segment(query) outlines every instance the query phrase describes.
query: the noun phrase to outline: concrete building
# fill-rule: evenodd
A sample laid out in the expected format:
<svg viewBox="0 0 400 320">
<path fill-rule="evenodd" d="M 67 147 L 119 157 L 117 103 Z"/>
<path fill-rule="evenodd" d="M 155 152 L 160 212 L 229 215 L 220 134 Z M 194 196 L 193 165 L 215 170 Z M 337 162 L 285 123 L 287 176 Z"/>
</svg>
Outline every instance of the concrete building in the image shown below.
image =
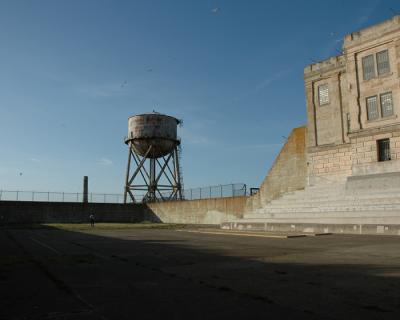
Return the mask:
<svg viewBox="0 0 400 320">
<path fill-rule="evenodd" d="M 396 16 L 391 19 L 377 25 L 346 35 L 343 46 L 343 54 L 318 63 L 307 66 L 304 71 L 308 119 L 307 130 L 307 141 L 308 163 L 310 183 L 315 184 L 332 180 L 344 181 L 350 176 L 391 172 L 400 172 L 400 121 L 398 117 L 400 110 L 399 64 L 400 60 L 400 16 Z"/>
<path fill-rule="evenodd" d="M 249 198 L 243 219 L 223 224 L 225 228 L 245 228 L 282 229 L 315 230 L 326 231 L 335 228 L 341 232 L 350 231 L 360 233 L 364 230 L 400 234 L 400 36 L 400 16 L 395 16 L 391 19 L 345 36 L 342 54 L 305 67 L 304 76 L 308 125 L 293 130 L 261 186 L 258 194 Z"/>
</svg>

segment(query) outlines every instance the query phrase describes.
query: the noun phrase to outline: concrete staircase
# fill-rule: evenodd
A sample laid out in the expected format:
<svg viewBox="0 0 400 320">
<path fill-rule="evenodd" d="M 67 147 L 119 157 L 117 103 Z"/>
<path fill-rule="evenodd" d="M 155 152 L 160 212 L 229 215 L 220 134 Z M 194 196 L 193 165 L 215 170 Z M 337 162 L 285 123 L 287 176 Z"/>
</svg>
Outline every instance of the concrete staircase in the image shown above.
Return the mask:
<svg viewBox="0 0 400 320">
<path fill-rule="evenodd" d="M 355 224 L 357 228 L 359 234 L 358 226 L 367 225 L 384 226 L 393 225 L 400 225 L 400 186 L 392 183 L 384 188 L 377 187 L 372 183 L 364 183 L 365 188 L 355 187 L 350 182 L 340 184 L 330 184 L 306 187 L 305 189 L 286 193 L 279 198 L 271 201 L 265 206 L 245 215 L 242 219 L 221 224 L 224 229 L 258 229 L 268 230 L 272 227 L 288 230 L 303 231 L 313 225 L 347 225 L 347 228 L 354 229 Z M 301 225 L 300 229 L 296 228 L 296 224 Z M 360 182 L 356 181 L 358 187 Z M 322 228 L 326 232 L 326 227 Z"/>
</svg>

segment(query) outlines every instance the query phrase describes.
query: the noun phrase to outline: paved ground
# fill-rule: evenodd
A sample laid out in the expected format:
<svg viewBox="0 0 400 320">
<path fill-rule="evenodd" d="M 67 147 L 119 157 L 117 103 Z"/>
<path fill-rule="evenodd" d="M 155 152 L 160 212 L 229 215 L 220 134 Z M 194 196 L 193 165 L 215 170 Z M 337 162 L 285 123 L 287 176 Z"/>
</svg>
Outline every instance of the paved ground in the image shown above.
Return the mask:
<svg viewBox="0 0 400 320">
<path fill-rule="evenodd" d="M 327 236 L 295 238 L 272 238 L 218 234 L 208 233 L 171 230 L 99 230 L 71 231 L 49 228 L 45 229 L 0 229 L 0 319 L 183 319 L 249 318 L 254 319 L 400 319 L 400 237 L 379 236 L 331 235 Z"/>
</svg>

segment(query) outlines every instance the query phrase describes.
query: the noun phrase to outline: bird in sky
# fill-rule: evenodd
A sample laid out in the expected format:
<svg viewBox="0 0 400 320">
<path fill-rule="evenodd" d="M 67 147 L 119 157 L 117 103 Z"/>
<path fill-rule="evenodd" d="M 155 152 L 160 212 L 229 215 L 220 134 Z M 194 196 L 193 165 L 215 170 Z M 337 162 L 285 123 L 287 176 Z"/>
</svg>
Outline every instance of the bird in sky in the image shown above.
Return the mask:
<svg viewBox="0 0 400 320">
<path fill-rule="evenodd" d="M 121 88 L 125 87 L 127 84 L 128 83 L 126 79 L 121 85 Z"/>
<path fill-rule="evenodd" d="M 215 7 L 217 8 L 214 8 L 210 11 L 214 14 L 215 14 L 219 13 L 220 9 L 219 7 Z"/>
<path fill-rule="evenodd" d="M 152 72 L 154 70 L 150 68 L 146 70 L 148 71 L 146 72 Z"/>
</svg>

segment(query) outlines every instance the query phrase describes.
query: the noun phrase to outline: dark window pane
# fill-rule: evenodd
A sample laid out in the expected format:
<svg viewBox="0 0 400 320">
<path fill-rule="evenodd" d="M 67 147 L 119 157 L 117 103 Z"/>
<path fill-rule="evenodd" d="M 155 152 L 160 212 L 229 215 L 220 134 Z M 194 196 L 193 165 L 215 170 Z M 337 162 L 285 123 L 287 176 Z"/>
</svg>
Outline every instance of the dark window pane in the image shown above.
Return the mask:
<svg viewBox="0 0 400 320">
<path fill-rule="evenodd" d="M 391 160 L 390 153 L 390 140 L 388 139 L 377 140 L 378 154 L 378 161 L 387 161 Z"/>
</svg>

